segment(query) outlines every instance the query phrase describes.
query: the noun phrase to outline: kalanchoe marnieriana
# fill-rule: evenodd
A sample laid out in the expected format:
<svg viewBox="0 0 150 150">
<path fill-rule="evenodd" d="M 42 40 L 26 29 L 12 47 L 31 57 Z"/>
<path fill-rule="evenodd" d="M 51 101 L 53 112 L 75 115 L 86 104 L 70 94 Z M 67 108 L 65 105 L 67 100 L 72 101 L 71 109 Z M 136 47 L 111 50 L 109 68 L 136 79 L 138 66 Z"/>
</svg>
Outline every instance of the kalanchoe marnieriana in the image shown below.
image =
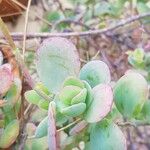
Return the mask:
<svg viewBox="0 0 150 150">
<path fill-rule="evenodd" d="M 74 117 L 78 116 L 84 113 L 86 109 L 86 103 L 87 93 L 88 91 L 85 86 L 84 82 L 76 78 L 71 76 L 72 77 L 69 77 L 64 81 L 63 86 L 59 94 L 60 105 L 60 112 L 65 115 L 69 116 Z"/>
</svg>

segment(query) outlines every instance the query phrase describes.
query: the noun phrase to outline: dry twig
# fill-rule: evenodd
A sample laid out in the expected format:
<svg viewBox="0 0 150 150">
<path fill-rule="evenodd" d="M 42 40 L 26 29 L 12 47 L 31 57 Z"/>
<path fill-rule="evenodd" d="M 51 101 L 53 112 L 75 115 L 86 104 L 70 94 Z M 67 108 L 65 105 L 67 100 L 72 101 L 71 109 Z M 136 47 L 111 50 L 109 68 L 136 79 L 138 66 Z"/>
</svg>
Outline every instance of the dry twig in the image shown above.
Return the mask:
<svg viewBox="0 0 150 150">
<path fill-rule="evenodd" d="M 138 20 L 142 19 L 142 18 L 150 16 L 150 11 L 149 13 L 145 13 L 141 15 L 137 15 L 129 18 L 125 20 L 121 20 L 119 23 L 114 26 L 106 28 L 99 30 L 90 30 L 81 32 L 77 32 L 61 33 L 51 33 L 47 32 L 43 33 L 27 33 L 27 39 L 36 38 L 40 38 L 57 37 L 63 37 L 80 36 L 87 36 L 96 35 L 105 34 L 109 32 L 119 28 L 120 27 L 124 26 Z M 23 34 L 24 33 L 20 33 L 16 32 L 18 33 L 11 33 L 11 37 L 12 36 L 14 40 L 22 40 Z M 4 38 L 4 36 L 2 35 L 0 35 L 0 38 Z"/>
<path fill-rule="evenodd" d="M 22 48 L 23 52 L 23 60 L 24 58 L 26 46 L 26 36 L 28 24 L 29 12 L 30 7 L 31 3 L 32 0 L 29 0 L 28 2 L 27 11 L 26 9 L 25 23 L 24 31 L 23 42 L 23 50 Z"/>
</svg>

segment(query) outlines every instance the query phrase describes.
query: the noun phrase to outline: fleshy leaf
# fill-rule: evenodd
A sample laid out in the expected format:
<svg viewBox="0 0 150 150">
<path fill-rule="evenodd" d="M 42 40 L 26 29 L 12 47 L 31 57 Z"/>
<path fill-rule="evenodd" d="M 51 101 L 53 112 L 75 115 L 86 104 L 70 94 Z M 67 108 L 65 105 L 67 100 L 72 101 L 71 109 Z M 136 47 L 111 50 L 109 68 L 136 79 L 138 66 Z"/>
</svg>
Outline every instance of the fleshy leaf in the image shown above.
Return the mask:
<svg viewBox="0 0 150 150">
<path fill-rule="evenodd" d="M 93 88 L 93 98 L 92 102 L 87 111 L 88 112 L 86 112 L 84 117 L 87 122 L 92 123 L 97 122 L 101 120 L 108 114 L 111 109 L 113 101 L 113 94 L 112 90 L 110 86 L 105 84 L 100 84 Z"/>
<path fill-rule="evenodd" d="M 91 130 L 90 137 L 90 142 L 88 144 L 87 150 L 127 150 L 126 140 L 125 137 L 120 129 L 117 125 L 113 123 L 109 123 L 109 122 L 105 120 L 101 122 L 100 123 L 95 125 L 93 129 Z"/>
<path fill-rule="evenodd" d="M 84 112 L 86 108 L 86 104 L 84 103 L 77 103 L 79 104 L 75 104 L 71 106 L 69 106 L 65 108 L 61 109 L 61 113 L 68 116 L 75 117 L 80 115 Z"/>
<path fill-rule="evenodd" d="M 69 76 L 77 76 L 79 72 L 80 66 L 79 56 L 78 56 L 76 48 L 70 41 L 64 38 L 58 37 L 54 37 L 56 38 L 50 38 L 44 41 L 41 45 L 37 51 L 37 59 L 36 63 L 37 67 L 37 71 L 41 81 L 46 85 L 48 89 L 54 93 L 58 92 L 64 80 Z"/>
<path fill-rule="evenodd" d="M 143 68 L 144 66 L 144 50 L 139 48 L 137 49 L 136 49 L 133 51 L 128 51 L 127 54 L 129 55 L 128 58 L 129 63 L 136 68 Z"/>
<path fill-rule="evenodd" d="M 0 137 L 0 148 L 7 148 L 14 143 L 16 139 L 19 134 L 19 121 L 18 120 L 14 120 L 8 124 Z"/>
<path fill-rule="evenodd" d="M 46 87 L 40 82 L 38 83 L 37 83 L 35 88 L 43 91 L 45 94 L 50 95 L 50 93 Z"/>
<path fill-rule="evenodd" d="M 25 99 L 30 103 L 38 105 L 39 102 L 42 98 L 35 92 L 37 91 L 31 90 L 26 92 L 25 93 Z"/>
<path fill-rule="evenodd" d="M 42 137 L 44 138 L 36 138 L 38 139 L 35 138 L 31 139 L 27 139 L 26 142 L 25 148 L 23 149 L 28 150 L 48 150 L 48 141 L 47 143 L 48 138 L 46 137 Z"/>
<path fill-rule="evenodd" d="M 104 62 L 97 60 L 93 61 L 88 62 L 86 65 L 84 65 L 80 71 L 80 79 L 87 81 L 90 85 L 91 87 L 95 87 L 97 85 L 101 83 L 109 83 L 111 79 L 110 72 L 108 67 Z"/>
<path fill-rule="evenodd" d="M 78 94 L 79 94 L 82 89 L 79 87 L 70 85 L 65 87 L 64 87 L 61 91 L 59 95 L 60 100 L 62 100 L 64 104 L 68 105 L 72 104 L 71 103 L 72 98 Z"/>
<path fill-rule="evenodd" d="M 9 64 L 5 64 L 1 66 L 0 67 L 0 95 L 2 95 L 6 93 L 8 91 L 12 84 L 13 79 L 13 75 L 11 71 L 11 66 Z"/>
<path fill-rule="evenodd" d="M 87 83 L 89 82 L 83 81 L 84 85 L 87 90 L 86 103 L 86 109 L 87 107 L 87 110 L 90 105 L 93 99 L 93 93 L 91 88 L 89 84 Z"/>
<path fill-rule="evenodd" d="M 81 88 L 84 88 L 84 84 L 81 82 L 82 81 L 77 78 L 70 76 L 72 77 L 68 77 L 64 82 L 63 85 L 64 87 L 70 85 L 77 86 Z"/>
<path fill-rule="evenodd" d="M 45 117 L 40 123 L 36 129 L 35 134 L 35 138 L 41 138 L 47 135 L 48 131 L 48 117 Z"/>
<path fill-rule="evenodd" d="M 87 91 L 85 87 L 84 89 L 82 89 L 80 93 L 73 98 L 71 102 L 71 105 L 79 103 L 84 103 L 87 95 Z"/>
<path fill-rule="evenodd" d="M 14 78 L 13 83 L 10 88 L 8 92 L 6 93 L 5 98 L 7 101 L 8 102 L 11 104 L 15 104 L 17 101 L 19 99 L 22 88 L 22 84 L 20 79 L 18 78 Z"/>
<path fill-rule="evenodd" d="M 114 100 L 117 108 L 122 115 L 124 115 L 124 117 L 130 118 L 135 117 L 140 113 L 143 106 L 145 102 L 148 98 L 148 85 L 146 81 L 142 75 L 136 72 L 130 71 L 128 71 L 125 75 L 120 78 L 117 82 L 114 89 Z"/>
<path fill-rule="evenodd" d="M 49 105 L 49 101 L 41 100 L 40 100 L 38 104 L 38 107 L 42 109 L 48 110 Z"/>
</svg>

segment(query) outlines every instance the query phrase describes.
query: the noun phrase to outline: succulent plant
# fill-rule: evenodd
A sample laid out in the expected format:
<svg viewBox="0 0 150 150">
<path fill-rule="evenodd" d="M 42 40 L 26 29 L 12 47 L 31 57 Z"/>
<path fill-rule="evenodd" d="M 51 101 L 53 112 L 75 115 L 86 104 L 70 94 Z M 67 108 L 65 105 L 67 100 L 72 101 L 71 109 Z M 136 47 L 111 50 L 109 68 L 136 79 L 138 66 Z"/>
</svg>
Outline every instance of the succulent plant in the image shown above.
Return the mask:
<svg viewBox="0 0 150 150">
<path fill-rule="evenodd" d="M 146 81 L 143 76 L 138 73 L 131 71 L 129 71 L 115 83 L 114 90 L 111 86 L 111 76 L 109 68 L 105 62 L 98 60 L 93 60 L 87 63 L 80 69 L 80 63 L 76 48 L 68 39 L 55 37 L 45 40 L 40 46 L 37 52 L 37 62 L 36 60 L 37 70 L 41 83 L 36 85 L 35 89 L 26 92 L 25 97 L 29 103 L 34 104 L 47 111 L 47 114 L 39 124 L 36 129 L 34 136 L 36 139 L 41 138 L 48 137 L 48 141 L 49 149 L 57 149 L 57 134 L 59 134 L 56 129 L 62 128 L 67 135 L 67 140 L 71 143 L 67 145 L 68 149 L 71 149 L 73 144 L 83 140 L 86 146 L 85 150 L 97 150 L 101 149 L 110 150 L 126 150 L 127 148 L 125 137 L 119 127 L 114 123 L 116 120 L 116 116 L 122 118 L 121 113 L 126 118 L 136 118 L 141 112 L 148 118 L 146 114 L 149 114 L 148 107 L 145 108 L 147 112 L 141 111 L 148 95 L 148 86 Z M 47 96 L 51 99 L 46 101 L 42 96 L 37 93 L 36 88 L 42 92 Z M 136 60 L 143 59 L 143 55 L 141 58 L 141 53 L 136 53 Z M 71 127 L 74 123 L 73 120 L 78 123 L 73 128 Z M 71 123 L 69 125 L 65 126 L 67 123 Z M 112 103 L 114 99 L 115 104 Z"/>
</svg>

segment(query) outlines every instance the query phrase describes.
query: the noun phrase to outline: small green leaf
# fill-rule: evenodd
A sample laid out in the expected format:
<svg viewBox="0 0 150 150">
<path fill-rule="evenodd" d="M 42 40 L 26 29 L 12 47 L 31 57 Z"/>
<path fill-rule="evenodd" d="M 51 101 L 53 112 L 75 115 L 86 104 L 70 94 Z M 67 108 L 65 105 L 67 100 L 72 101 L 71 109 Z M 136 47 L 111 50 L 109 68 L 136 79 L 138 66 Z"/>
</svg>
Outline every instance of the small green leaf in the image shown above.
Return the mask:
<svg viewBox="0 0 150 150">
<path fill-rule="evenodd" d="M 84 88 L 84 83 L 83 85 L 82 81 L 77 78 L 70 76 L 72 77 L 68 77 L 65 81 L 64 80 L 63 87 L 70 85 L 77 86 L 81 88 Z"/>
<path fill-rule="evenodd" d="M 38 104 L 38 107 L 42 109 L 48 110 L 49 105 L 49 101 L 41 100 L 40 100 Z"/>
<path fill-rule="evenodd" d="M 47 143 L 48 140 L 47 135 L 46 137 L 34 139 L 27 139 L 26 142 L 24 149 L 25 150 L 48 150 L 48 141 Z"/>
<path fill-rule="evenodd" d="M 25 93 L 25 99 L 30 103 L 38 105 L 39 102 L 42 98 L 35 92 L 37 91 L 31 90 L 26 92 Z"/>
<path fill-rule="evenodd" d="M 5 99 L 12 105 L 13 104 L 14 105 L 16 103 L 20 96 L 22 88 L 22 84 L 20 79 L 18 78 L 14 78 L 13 83 L 10 88 L 9 90 L 6 94 Z"/>
<path fill-rule="evenodd" d="M 46 87 L 40 82 L 38 83 L 37 83 L 35 88 L 43 91 L 45 94 L 50 95 L 50 93 Z"/>
<path fill-rule="evenodd" d="M 60 100 L 62 100 L 64 104 L 69 105 L 71 104 L 71 100 L 74 99 L 72 98 L 79 94 L 82 89 L 80 87 L 69 85 L 70 86 L 65 86 L 61 91 L 59 95 Z"/>
<path fill-rule="evenodd" d="M 144 66 L 144 50 L 142 49 L 136 49 L 133 51 L 129 51 L 127 54 L 129 55 L 128 58 L 129 63 L 136 68 L 143 68 Z"/>
<path fill-rule="evenodd" d="M 79 94 L 74 97 L 71 101 L 71 105 L 79 103 L 84 103 L 86 99 L 87 93 L 87 92 L 86 88 L 85 88 L 81 90 Z"/>
<path fill-rule="evenodd" d="M 97 60 L 93 61 L 88 62 L 86 65 L 84 65 L 80 71 L 80 79 L 83 80 L 87 81 L 91 87 L 95 87 L 97 85 L 101 83 L 109 83 L 111 79 L 110 72 L 108 67 L 104 62 Z"/>
<path fill-rule="evenodd" d="M 85 101 L 86 105 L 87 110 L 88 109 L 93 99 L 93 93 L 91 88 L 89 84 L 87 83 L 89 82 L 83 81 L 85 87 L 87 91 L 86 102 Z"/>
<path fill-rule="evenodd" d="M 61 113 L 68 116 L 73 117 L 75 117 L 81 115 L 86 109 L 86 104 L 84 103 L 77 103 L 79 104 L 75 104 L 71 106 L 69 106 L 65 108 L 61 109 Z"/>
<path fill-rule="evenodd" d="M 93 99 L 91 104 L 86 112 L 84 117 L 87 122 L 92 123 L 97 122 L 103 119 L 110 111 L 112 106 L 113 100 L 113 94 L 112 90 L 110 86 L 105 84 L 100 84 L 93 88 Z"/>
</svg>

